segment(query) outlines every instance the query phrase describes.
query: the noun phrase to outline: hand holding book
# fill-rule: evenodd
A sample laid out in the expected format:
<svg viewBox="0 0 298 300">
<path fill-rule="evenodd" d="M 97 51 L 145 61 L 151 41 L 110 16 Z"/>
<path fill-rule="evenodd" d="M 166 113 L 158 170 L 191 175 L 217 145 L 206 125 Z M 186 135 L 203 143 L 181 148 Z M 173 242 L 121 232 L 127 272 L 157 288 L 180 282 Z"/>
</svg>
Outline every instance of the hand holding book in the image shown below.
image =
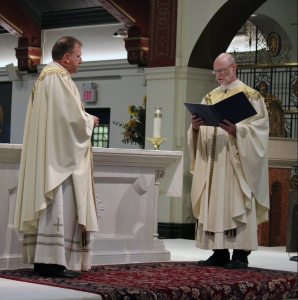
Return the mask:
<svg viewBox="0 0 298 300">
<path fill-rule="evenodd" d="M 233 136 L 235 138 L 236 138 L 236 134 L 237 128 L 236 130 L 236 125 L 235 125 L 227 120 L 223 120 L 223 122 L 219 123 L 219 126 L 229 134 Z"/>
<path fill-rule="evenodd" d="M 219 102 L 213 105 L 200 104 L 190 103 L 184 103 L 187 108 L 190 112 L 203 120 L 205 126 L 217 126 L 225 120 L 227 120 L 233 124 L 235 124 L 239 122 L 256 114 L 257 113 L 252 105 L 247 98 L 243 92 L 240 92 Z"/>
</svg>

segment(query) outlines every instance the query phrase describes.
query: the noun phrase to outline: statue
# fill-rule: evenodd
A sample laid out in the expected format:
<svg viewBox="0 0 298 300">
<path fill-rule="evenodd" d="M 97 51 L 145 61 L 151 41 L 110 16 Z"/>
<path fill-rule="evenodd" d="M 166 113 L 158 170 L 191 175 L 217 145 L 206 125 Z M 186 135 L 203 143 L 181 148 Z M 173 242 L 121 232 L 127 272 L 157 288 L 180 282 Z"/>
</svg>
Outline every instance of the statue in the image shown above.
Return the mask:
<svg viewBox="0 0 298 300">
<path fill-rule="evenodd" d="M 268 112 L 270 129 L 269 130 L 269 136 L 272 137 L 286 137 L 286 132 L 284 126 L 284 111 L 279 100 L 278 101 L 277 97 L 271 94 L 267 93 L 268 87 L 266 82 L 265 81 L 261 81 L 257 86 L 257 90 L 261 93 L 265 100 L 265 102 Z"/>
</svg>

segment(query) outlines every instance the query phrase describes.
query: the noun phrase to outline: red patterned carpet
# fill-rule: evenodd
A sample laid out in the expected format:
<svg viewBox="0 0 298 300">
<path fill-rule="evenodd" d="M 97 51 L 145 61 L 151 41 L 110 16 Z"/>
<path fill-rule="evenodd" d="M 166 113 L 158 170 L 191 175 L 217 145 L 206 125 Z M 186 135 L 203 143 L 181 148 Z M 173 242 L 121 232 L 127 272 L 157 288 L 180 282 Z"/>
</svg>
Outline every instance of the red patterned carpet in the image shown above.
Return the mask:
<svg viewBox="0 0 298 300">
<path fill-rule="evenodd" d="M 103 299 L 111 300 L 118 299 L 134 299 L 147 300 L 156 299 L 160 300 L 167 299 L 200 299 L 225 300 L 229 299 L 238 300 L 245 299 L 249 300 L 254 299 L 275 299 L 277 300 L 289 298 L 294 299 L 298 296 L 297 281 L 297 273 L 290 272 L 269 270 L 254 268 L 249 268 L 245 270 L 230 270 L 222 268 L 197 266 L 195 262 L 167 262 L 163 263 L 145 263 L 116 265 L 94 266 L 90 272 L 82 272 L 81 277 L 74 279 L 70 279 L 39 277 L 30 269 L 6 270 L 0 271 L 0 277 L 16 280 L 65 288 L 73 289 L 97 294 L 101 295 Z"/>
</svg>

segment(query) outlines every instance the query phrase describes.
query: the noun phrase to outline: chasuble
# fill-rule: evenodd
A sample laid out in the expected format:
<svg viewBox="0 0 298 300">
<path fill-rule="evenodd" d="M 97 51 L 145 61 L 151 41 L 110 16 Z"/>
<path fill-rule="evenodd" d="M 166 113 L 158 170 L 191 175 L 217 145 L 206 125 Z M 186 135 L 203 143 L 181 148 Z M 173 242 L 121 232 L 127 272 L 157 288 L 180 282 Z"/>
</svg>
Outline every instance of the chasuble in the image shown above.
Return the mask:
<svg viewBox="0 0 298 300">
<path fill-rule="evenodd" d="M 94 124 L 94 117 L 85 112 L 81 102 L 79 92 L 68 71 L 57 63 L 51 61 L 42 71 L 34 86 L 29 100 L 25 125 L 21 160 L 16 205 L 15 220 L 15 226 L 25 233 L 36 233 L 40 214 L 53 200 L 58 189 L 67 178 L 72 178 L 77 210 L 78 223 L 87 231 L 98 231 L 98 226 L 95 205 L 95 196 L 93 187 L 91 138 Z"/>
<path fill-rule="evenodd" d="M 236 139 L 219 127 L 201 126 L 197 132 L 191 126 L 188 131 L 188 142 L 191 160 L 190 171 L 193 175 L 191 194 L 193 213 L 197 220 L 197 245 L 202 248 L 209 249 L 239 249 L 252 250 L 257 249 L 257 225 L 264 222 L 268 221 L 269 201 L 268 165 L 267 151 L 268 145 L 269 125 L 268 116 L 265 103 L 261 95 L 255 90 L 244 84 L 239 79 L 226 86 L 220 86 L 209 93 L 204 97 L 202 104 L 214 104 L 226 98 L 242 91 L 256 110 L 257 114 L 236 124 Z M 236 229 L 236 236 L 229 236 L 225 233 Z"/>
</svg>

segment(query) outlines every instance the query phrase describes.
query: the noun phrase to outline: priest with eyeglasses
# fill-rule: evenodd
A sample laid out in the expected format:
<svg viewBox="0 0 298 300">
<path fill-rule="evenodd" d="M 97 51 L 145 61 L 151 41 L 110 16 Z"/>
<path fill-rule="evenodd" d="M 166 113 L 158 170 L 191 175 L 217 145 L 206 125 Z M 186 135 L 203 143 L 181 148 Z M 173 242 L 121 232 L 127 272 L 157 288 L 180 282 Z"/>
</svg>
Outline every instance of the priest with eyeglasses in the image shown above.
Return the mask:
<svg viewBox="0 0 298 300">
<path fill-rule="evenodd" d="M 248 267 L 248 257 L 250 253 L 258 248 L 258 240 L 257 233 L 258 225 L 268 221 L 269 201 L 268 162 L 267 158 L 269 134 L 269 123 L 267 109 L 263 98 L 260 93 L 242 82 L 237 77 L 237 67 L 234 57 L 227 53 L 222 53 L 214 60 L 213 73 L 218 81 L 219 86 L 206 95 L 202 100 L 203 104 L 212 105 L 220 102 L 227 98 L 240 92 L 244 93 L 257 113 L 235 124 L 225 119 L 216 126 L 204 126 L 204 119 L 192 114 L 192 120 L 188 133 L 188 144 L 190 152 L 190 171 L 193 175 L 191 191 L 191 197 L 193 213 L 197 221 L 196 241 L 199 248 L 213 250 L 213 254 L 206 260 L 198 261 L 198 266 L 212 266 L 239 269 Z"/>
</svg>

